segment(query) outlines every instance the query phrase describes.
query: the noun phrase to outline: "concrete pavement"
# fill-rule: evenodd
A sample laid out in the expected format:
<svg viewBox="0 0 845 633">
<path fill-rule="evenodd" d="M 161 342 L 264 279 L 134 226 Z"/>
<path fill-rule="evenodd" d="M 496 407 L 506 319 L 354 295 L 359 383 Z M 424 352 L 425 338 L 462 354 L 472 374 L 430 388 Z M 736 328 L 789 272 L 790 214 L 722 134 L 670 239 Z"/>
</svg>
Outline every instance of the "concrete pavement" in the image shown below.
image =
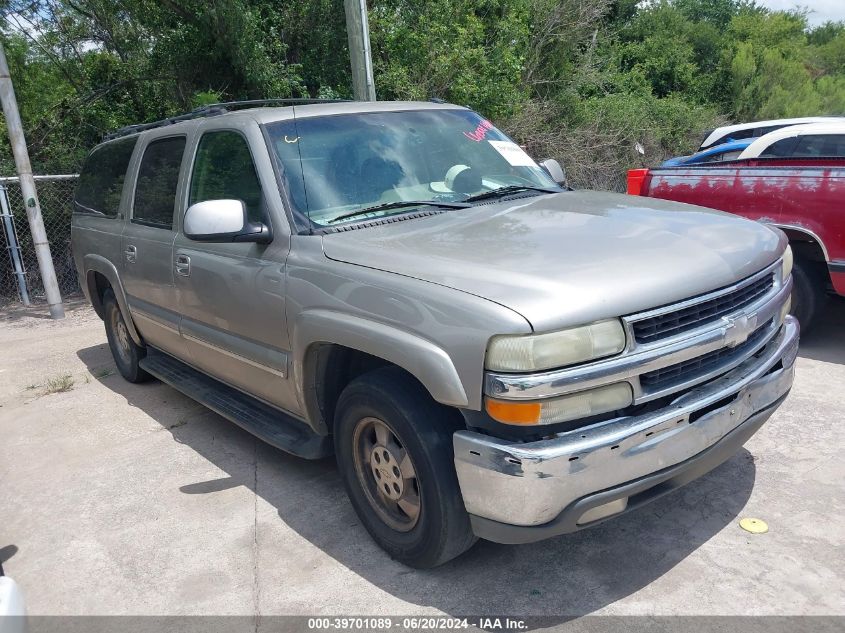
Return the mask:
<svg viewBox="0 0 845 633">
<path fill-rule="evenodd" d="M 563 616 L 586 614 L 845 614 L 845 476 L 842 422 L 845 417 L 845 301 L 832 302 L 817 330 L 804 338 L 795 387 L 784 405 L 737 456 L 700 480 L 636 512 L 579 533 L 531 545 L 505 546 L 482 542 L 464 556 L 434 571 L 414 571 L 394 562 L 372 543 L 348 503 L 332 461 L 306 462 L 277 451 L 163 384 L 129 385 L 115 371 L 100 320 L 81 302 L 69 307 L 67 320 L 53 323 L 42 310 L 5 310 L 0 316 L 0 554 L 7 572 L 23 587 L 31 614 L 497 614 Z M 751 535 L 737 526 L 743 516 L 763 518 L 771 528 L 766 535 Z M 70 373 L 71 390 L 44 395 L 47 383 Z"/>
</svg>

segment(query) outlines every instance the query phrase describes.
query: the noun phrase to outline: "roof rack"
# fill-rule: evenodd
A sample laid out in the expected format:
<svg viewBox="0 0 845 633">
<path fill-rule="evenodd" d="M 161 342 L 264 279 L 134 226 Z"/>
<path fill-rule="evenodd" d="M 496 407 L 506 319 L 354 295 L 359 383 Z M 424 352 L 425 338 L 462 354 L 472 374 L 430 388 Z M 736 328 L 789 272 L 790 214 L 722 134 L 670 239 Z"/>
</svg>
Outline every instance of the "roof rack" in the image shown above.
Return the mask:
<svg viewBox="0 0 845 633">
<path fill-rule="evenodd" d="M 202 106 L 188 113 L 167 118 L 157 121 L 126 126 L 106 135 L 103 140 L 106 141 L 152 129 L 163 127 L 184 121 L 221 115 L 236 109 L 258 106 L 289 106 L 345 102 L 349 100 L 339 99 L 293 98 L 281 98 L 279 99 L 269 99 L 234 101 L 215 103 Z"/>
</svg>

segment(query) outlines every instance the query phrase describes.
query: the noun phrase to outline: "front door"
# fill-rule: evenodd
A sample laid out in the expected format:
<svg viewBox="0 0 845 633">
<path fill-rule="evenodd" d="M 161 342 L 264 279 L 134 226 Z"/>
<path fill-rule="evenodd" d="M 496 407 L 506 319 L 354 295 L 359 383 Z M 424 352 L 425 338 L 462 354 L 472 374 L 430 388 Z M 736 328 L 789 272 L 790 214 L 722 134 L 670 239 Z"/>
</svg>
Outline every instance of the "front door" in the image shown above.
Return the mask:
<svg viewBox="0 0 845 633">
<path fill-rule="evenodd" d="M 295 409 L 295 396 L 288 379 L 289 353 L 285 311 L 285 262 L 289 243 L 278 236 L 269 244 L 243 243 L 214 243 L 191 241 L 180 232 L 174 243 L 175 280 L 182 319 L 181 330 L 191 364 L 223 381 L 284 409 Z M 236 199 L 245 202 L 250 221 L 262 222 L 272 227 L 264 194 L 247 141 L 238 130 L 210 130 L 200 136 L 190 179 L 187 205 L 214 199 Z"/>
<path fill-rule="evenodd" d="M 130 220 L 127 224 L 122 237 L 123 272 L 122 276 L 124 287 L 136 327 L 146 342 L 175 355 L 183 355 L 183 346 L 179 331 L 179 320 L 172 261 L 172 249 L 175 236 L 174 217 L 180 170 L 186 142 L 185 135 L 151 139 L 144 149 L 136 177 Z"/>
</svg>

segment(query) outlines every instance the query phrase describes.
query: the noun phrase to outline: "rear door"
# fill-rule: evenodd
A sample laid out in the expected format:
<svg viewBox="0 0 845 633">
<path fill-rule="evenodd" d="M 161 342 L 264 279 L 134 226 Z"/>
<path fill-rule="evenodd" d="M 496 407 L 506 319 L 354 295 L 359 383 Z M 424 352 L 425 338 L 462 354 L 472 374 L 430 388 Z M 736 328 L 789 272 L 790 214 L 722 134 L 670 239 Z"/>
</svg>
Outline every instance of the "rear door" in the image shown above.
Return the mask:
<svg viewBox="0 0 845 633">
<path fill-rule="evenodd" d="M 180 356 L 185 354 L 179 331 L 179 317 L 174 281 L 172 253 L 173 243 L 176 234 L 174 219 L 180 172 L 187 140 L 185 135 L 158 136 L 148 139 L 142 151 L 135 178 L 130 218 L 124 230 L 122 242 L 124 288 L 136 326 L 145 341 L 165 351 Z"/>
<path fill-rule="evenodd" d="M 88 291 L 84 276 L 86 268 L 83 258 L 90 253 L 105 257 L 117 270 L 121 270 L 123 258 L 121 235 L 124 228 L 124 218 L 122 211 L 128 204 L 124 189 L 124 185 L 138 138 L 134 136 L 111 141 L 96 147 L 86 160 L 81 172 L 74 197 L 71 234 L 73 253 L 82 288 Z"/>
<path fill-rule="evenodd" d="M 244 243 L 214 243 L 191 241 L 180 232 L 176 238 L 174 252 L 179 309 L 182 315 L 181 330 L 192 364 L 219 379 L 283 409 L 296 410 L 295 395 L 288 379 L 289 349 L 285 310 L 285 263 L 289 246 L 289 232 L 264 141 L 256 123 L 230 123 L 228 128 L 220 128 L 221 123 L 213 122 L 205 125 L 197 140 L 181 216 L 190 204 L 214 199 L 238 199 L 246 204 L 250 221 L 261 222 L 270 227 L 274 237 L 270 244 Z M 261 153 L 257 160 L 253 151 Z"/>
</svg>

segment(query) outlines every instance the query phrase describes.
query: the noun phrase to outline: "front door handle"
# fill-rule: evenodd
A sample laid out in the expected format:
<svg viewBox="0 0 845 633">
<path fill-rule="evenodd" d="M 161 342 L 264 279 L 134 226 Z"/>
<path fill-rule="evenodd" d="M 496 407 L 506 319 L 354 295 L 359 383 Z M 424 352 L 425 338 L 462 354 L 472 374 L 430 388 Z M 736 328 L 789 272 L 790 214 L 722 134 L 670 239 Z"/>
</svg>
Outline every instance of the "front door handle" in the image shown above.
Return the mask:
<svg viewBox="0 0 845 633">
<path fill-rule="evenodd" d="M 190 257 L 183 255 L 177 255 L 175 262 L 175 267 L 176 273 L 182 276 L 190 276 Z"/>
<path fill-rule="evenodd" d="M 125 251 L 125 258 L 128 263 L 136 263 L 137 259 L 137 248 L 133 245 L 127 245 Z"/>
</svg>

